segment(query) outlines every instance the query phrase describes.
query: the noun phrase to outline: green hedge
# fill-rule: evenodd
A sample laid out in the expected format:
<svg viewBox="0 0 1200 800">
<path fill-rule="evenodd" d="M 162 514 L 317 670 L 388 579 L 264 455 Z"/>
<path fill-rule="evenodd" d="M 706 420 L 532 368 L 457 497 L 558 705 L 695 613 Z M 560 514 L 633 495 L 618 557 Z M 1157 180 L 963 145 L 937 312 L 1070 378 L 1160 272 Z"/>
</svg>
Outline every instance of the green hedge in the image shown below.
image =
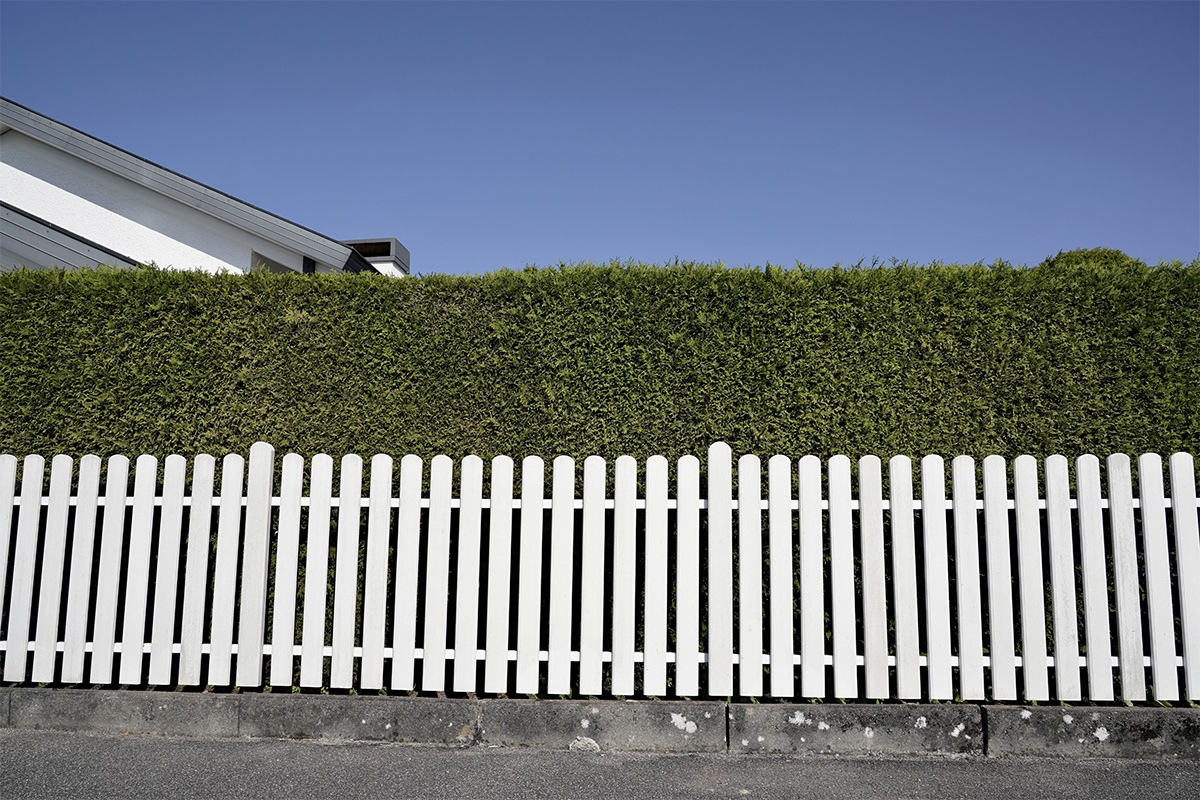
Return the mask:
<svg viewBox="0 0 1200 800">
<path fill-rule="evenodd" d="M 375 276 L 227 275 L 157 271 L 12 272 L 0 275 L 0 453 L 244 453 L 256 439 L 302 453 L 538 455 L 701 454 L 715 439 L 729 441 L 735 453 L 957 455 L 1200 451 L 1200 260 L 1149 267 L 1112 250 L 1062 254 L 1034 268 L 906 264 L 870 269 L 728 269 L 721 266 L 614 264 L 395 280 Z"/>
</svg>

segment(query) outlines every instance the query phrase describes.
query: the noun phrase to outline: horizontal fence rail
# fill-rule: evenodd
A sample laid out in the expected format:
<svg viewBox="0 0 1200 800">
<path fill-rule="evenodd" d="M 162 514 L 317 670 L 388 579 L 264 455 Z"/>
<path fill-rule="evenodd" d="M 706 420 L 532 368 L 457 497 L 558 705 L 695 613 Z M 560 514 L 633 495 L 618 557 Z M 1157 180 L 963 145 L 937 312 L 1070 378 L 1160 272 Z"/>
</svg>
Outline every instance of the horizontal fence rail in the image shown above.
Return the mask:
<svg viewBox="0 0 1200 800">
<path fill-rule="evenodd" d="M 1125 702 L 1200 700 L 1200 536 L 1194 458 L 1185 453 L 1161 456 L 1033 457 L 941 458 L 804 458 L 733 456 L 724 442 L 710 447 L 703 471 L 699 458 L 588 459 L 555 458 L 550 466 L 534 455 L 522 461 L 436 458 L 373 456 L 366 476 L 361 456 L 277 456 L 269 444 L 257 443 L 248 455 L 166 457 L 113 458 L 54 456 L 47 480 L 44 457 L 0 455 L 0 654 L 6 683 L 305 688 L 566 695 Z"/>
</svg>

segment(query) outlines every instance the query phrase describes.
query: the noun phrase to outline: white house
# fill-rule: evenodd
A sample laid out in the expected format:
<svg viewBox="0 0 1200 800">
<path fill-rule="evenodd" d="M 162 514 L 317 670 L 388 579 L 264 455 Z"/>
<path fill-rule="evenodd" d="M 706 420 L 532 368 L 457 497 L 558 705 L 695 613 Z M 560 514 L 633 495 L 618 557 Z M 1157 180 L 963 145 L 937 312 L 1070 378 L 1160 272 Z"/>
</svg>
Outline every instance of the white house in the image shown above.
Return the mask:
<svg viewBox="0 0 1200 800">
<path fill-rule="evenodd" d="M 372 271 L 397 277 L 409 274 L 409 251 L 395 239 L 337 241 L 232 197 L 35 112 L 5 98 L 0 98 L 0 271 L 17 268 L 94 267 L 100 264 L 127 266 L 152 262 L 165 269 L 244 272 L 257 267 L 279 272 L 330 273 Z"/>
</svg>

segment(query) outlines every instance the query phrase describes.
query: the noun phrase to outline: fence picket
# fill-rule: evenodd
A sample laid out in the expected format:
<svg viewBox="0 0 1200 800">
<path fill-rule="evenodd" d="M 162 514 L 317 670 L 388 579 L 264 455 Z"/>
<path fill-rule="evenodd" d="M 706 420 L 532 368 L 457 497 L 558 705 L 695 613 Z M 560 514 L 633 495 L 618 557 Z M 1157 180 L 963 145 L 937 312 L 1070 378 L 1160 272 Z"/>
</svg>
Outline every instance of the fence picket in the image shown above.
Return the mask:
<svg viewBox="0 0 1200 800">
<path fill-rule="evenodd" d="M 1171 570 L 1161 456 L 1155 454 L 1144 454 L 1138 458 L 1138 478 L 1145 566 L 1147 605 L 1152 661 L 1152 674 L 1155 699 L 1159 701 L 1176 701 L 1180 699 L 1176 648 Z"/>
<path fill-rule="evenodd" d="M 527 456 L 522 463 L 521 520 L 519 546 L 516 683 L 516 692 L 526 694 L 537 694 L 540 688 L 540 658 L 542 595 L 541 591 L 544 489 L 544 460 L 537 456 Z"/>
<path fill-rule="evenodd" d="M 193 460 L 192 474 L 191 505 L 189 511 L 188 538 L 183 597 L 183 604 L 180 622 L 180 653 L 178 679 L 179 685 L 199 685 L 201 678 L 203 641 L 208 583 L 215 470 L 215 458 L 206 454 L 200 454 Z"/>
<path fill-rule="evenodd" d="M 1171 492 L 1177 563 L 1180 587 L 1180 610 L 1185 681 L 1188 701 L 1200 700 L 1200 525 L 1197 518 L 1197 499 L 1194 460 L 1192 455 L 1187 453 L 1174 453 L 1169 460 Z"/>
<path fill-rule="evenodd" d="M 95 608 L 93 623 L 93 648 L 89 677 L 91 683 L 103 685 L 111 682 L 114 651 L 118 595 L 121 579 L 120 571 L 125 533 L 126 502 L 129 459 L 122 454 L 109 457 L 106 474 L 105 505 L 96 589 Z M 10 608 L 10 627 L 12 623 L 12 612 Z"/>
<path fill-rule="evenodd" d="M 1042 543 L 1039 506 L 1037 461 L 1031 456 L 1023 455 L 1014 460 L 1014 497 L 1018 558 L 1022 646 L 1022 668 L 1024 700 L 1043 701 L 1049 699 L 1049 684 L 1045 620 L 1046 616 L 1042 562 Z"/>
<path fill-rule="evenodd" d="M 1107 458 L 1109 514 L 1113 547 L 1113 580 L 1116 598 L 1119 658 L 1121 681 L 1121 698 L 1126 701 L 1141 701 L 1146 699 L 1146 690 L 1143 645 L 1141 594 L 1138 576 L 1138 557 L 1133 504 L 1132 482 L 1129 456 L 1115 453 Z"/>
<path fill-rule="evenodd" d="M 870 699 L 886 699 L 890 695 L 887 633 L 888 629 L 882 495 L 882 475 L 880 458 L 869 454 L 859 459 L 859 517 L 860 525 L 864 671 L 866 696 Z"/>
<path fill-rule="evenodd" d="M 35 645 L 31 676 L 33 682 L 51 682 L 55 680 L 61 592 L 66 562 L 66 544 L 74 462 L 71 457 L 60 454 L 52 458 L 49 492 L 41 562 L 38 569 L 40 584 L 37 602 Z"/>
<path fill-rule="evenodd" d="M 41 519 L 41 503 L 45 473 L 45 459 L 39 455 L 26 455 L 22 464 L 21 493 L 17 527 L 17 535 L 13 559 L 13 577 L 9 609 L 4 682 L 23 682 L 26 677 L 34 585 L 37 567 L 36 563 L 38 536 Z"/>
<path fill-rule="evenodd" d="M 969 456 L 958 456 L 952 460 L 952 501 L 954 509 L 955 577 L 957 604 L 959 693 L 963 700 L 985 699 L 981 579 L 975 461 Z"/>
<path fill-rule="evenodd" d="M 8 563 L 12 518 L 14 503 L 18 462 L 15 456 L 3 453 L 0 457 L 0 610 L 2 610 L 7 587 Z"/>
<path fill-rule="evenodd" d="M 497 456 L 492 460 L 489 523 L 488 565 L 488 586 L 484 690 L 493 693 L 508 692 L 509 628 L 511 581 L 511 571 L 513 496 L 513 479 L 514 465 L 512 459 L 506 456 Z"/>
<path fill-rule="evenodd" d="M 450 594 L 449 579 L 451 511 L 453 464 L 449 456 L 439 455 L 432 458 L 430 474 L 430 507 L 426 555 L 425 622 L 423 639 L 422 688 L 426 691 L 444 691 L 447 638 L 447 613 Z"/>
<path fill-rule="evenodd" d="M 773 697 L 794 698 L 795 671 L 794 666 L 793 551 L 793 526 L 791 461 L 786 455 L 774 455 L 768 463 L 770 583 L 769 594 L 770 624 L 770 692 Z M 835 657 L 838 652 L 836 633 L 838 629 L 835 621 Z"/>
<path fill-rule="evenodd" d="M 320 687 L 323 682 L 326 627 L 327 588 L 331 510 L 333 459 L 325 453 L 313 457 L 310 467 L 309 484 L 308 531 L 306 543 L 304 612 L 302 634 L 300 687 Z"/>
<path fill-rule="evenodd" d="M 362 486 L 362 458 L 350 453 L 341 459 L 336 547 L 330 686 L 334 688 L 351 688 L 353 684 L 357 602 L 359 579 L 358 571 L 360 539 Z"/>
<path fill-rule="evenodd" d="M 1080 668 L 1075 578 L 1076 572 L 1070 502 L 1069 463 L 1062 455 L 1050 455 L 1045 462 L 1046 500 L 1051 574 L 1056 696 L 1061 700 L 1076 701 L 1082 699 Z"/>
<path fill-rule="evenodd" d="M 559 456 L 553 461 L 552 486 L 550 589 L 547 679 L 547 691 L 552 694 L 571 694 L 571 650 L 573 613 L 574 525 L 575 463 L 569 456 Z"/>
<path fill-rule="evenodd" d="M 676 663 L 675 688 L 677 696 L 697 696 L 699 689 L 699 493 L 699 461 L 695 456 L 685 455 L 679 459 L 677 476 L 676 627 Z"/>
<path fill-rule="evenodd" d="M 892 552 L 892 579 L 895 631 L 896 691 L 899 699 L 919 699 L 921 695 L 920 649 L 917 585 L 917 573 L 912 469 L 911 460 L 906 456 L 896 456 L 889 460 L 889 485 Z"/>
<path fill-rule="evenodd" d="M 606 461 L 598 456 L 589 456 L 584 462 L 583 509 L 581 553 L 581 569 L 580 666 L 579 689 L 583 695 L 597 695 L 602 693 L 602 657 L 605 615 L 604 595 L 606 518 Z"/>
<path fill-rule="evenodd" d="M 669 592 L 668 577 L 668 462 L 663 456 L 651 456 L 646 462 L 646 478 L 645 584 L 643 690 L 646 695 L 657 697 L 667 694 L 668 605 Z"/>
<path fill-rule="evenodd" d="M 1080 532 L 1080 541 L 1089 698 L 1094 701 L 1114 700 L 1106 568 L 1106 558 L 1101 501 L 1101 489 L 1098 458 L 1085 454 L 1076 460 L 1077 501 Z"/>
<path fill-rule="evenodd" d="M 249 460 L 240 609 L 238 629 L 238 654 L 236 679 L 239 686 L 258 687 L 263 683 L 263 648 L 265 636 L 271 538 L 272 500 L 274 476 L 274 447 L 264 442 L 258 442 L 251 447 Z"/>
<path fill-rule="evenodd" d="M 298 454 L 289 452 L 282 460 L 275 575 L 273 593 L 272 644 L 270 684 L 276 686 L 292 686 L 295 679 L 295 637 L 296 605 L 298 584 L 301 507 L 303 488 L 304 458 Z"/>
<path fill-rule="evenodd" d="M 122 684 L 136 685 L 142 682 L 145 660 L 144 651 L 150 563 L 153 534 L 154 511 L 158 476 L 158 464 L 155 456 L 143 455 L 138 457 L 135 468 L 133 506 L 128 538 L 129 546 L 124 605 L 119 679 Z"/>
<path fill-rule="evenodd" d="M 819 698 L 825 696 L 825 670 L 824 543 L 822 519 L 821 477 L 821 463 L 814 455 L 802 457 L 798 465 L 800 610 L 801 690 L 802 696 Z"/>
<path fill-rule="evenodd" d="M 738 693 L 745 697 L 757 697 L 763 694 L 763 607 L 761 477 L 761 463 L 756 455 L 743 455 L 738 462 L 738 596 L 739 600 Z"/>
<path fill-rule="evenodd" d="M 80 459 L 76 511 L 74 520 L 70 580 L 65 618 L 63 659 L 61 681 L 66 684 L 75 684 L 83 682 L 87 633 L 92 588 L 91 584 L 98 506 L 101 459 L 95 455 L 86 455 Z M 4 555 L 0 557 L 0 572 L 6 568 L 8 530 L 2 509 L 0 510 L 0 547 L 4 547 Z M 0 597 L 3 597 L 4 580 L 0 577 Z M 0 488 L 0 505 L 4 502 L 4 491 Z M 11 513 L 12 503 L 9 497 L 8 509 Z M 0 476 L 0 487 L 4 485 L 4 478 Z"/>
<path fill-rule="evenodd" d="M 983 490 L 985 531 L 987 555 L 990 669 L 994 698 L 998 700 L 1017 700 L 1014 616 L 1012 589 L 1013 580 L 1011 564 L 1006 463 L 1001 456 L 988 456 L 983 463 Z"/>
<path fill-rule="evenodd" d="M 418 575 L 421 545 L 423 462 L 420 457 L 410 454 L 402 457 L 399 484 L 399 502 L 398 527 L 394 575 L 395 592 L 393 626 L 392 689 L 411 690 L 415 687 L 416 626 L 418 603 Z"/>
<path fill-rule="evenodd" d="M 853 517 L 851 505 L 851 463 L 849 458 L 838 454 L 829 460 L 828 465 L 830 533 L 829 531 L 832 636 L 835 696 L 841 698 L 858 696 L 857 622 L 854 574 Z"/>
<path fill-rule="evenodd" d="M 613 570 L 612 605 L 612 693 L 619 696 L 634 694 L 635 678 L 634 659 L 636 626 L 635 621 L 636 577 L 637 463 L 631 456 L 621 456 L 616 460 L 614 476 Z"/>
<path fill-rule="evenodd" d="M 386 627 L 388 574 L 390 548 L 393 459 L 387 454 L 377 454 L 371 458 L 366 551 L 364 566 L 364 582 L 362 606 L 362 652 L 359 683 L 362 689 L 377 690 L 384 686 L 384 654 Z"/>
<path fill-rule="evenodd" d="M 707 670 L 710 696 L 725 697 L 733 694 L 733 605 L 732 458 L 729 446 L 721 441 L 710 446 L 708 453 L 708 503 L 707 524 L 708 604 Z"/>
<path fill-rule="evenodd" d="M 184 457 L 176 454 L 168 456 L 164 463 L 161 515 L 159 529 L 156 574 L 154 584 L 152 633 L 148 683 L 161 686 L 171 683 L 174 660 L 175 621 L 177 608 L 177 588 L 181 547 L 183 513 L 187 463 Z"/>
<path fill-rule="evenodd" d="M 921 511 L 925 588 L 928 697 L 932 700 L 948 700 L 954 697 L 951 655 L 951 633 L 948 540 L 946 521 L 949 509 L 946 502 L 944 460 L 938 455 L 927 455 L 921 461 Z"/>
<path fill-rule="evenodd" d="M 483 461 L 479 456 L 469 455 L 461 461 L 460 486 L 460 505 L 456 591 L 453 690 L 459 692 L 475 692 L 477 683 L 479 602 L 483 474 Z"/>
</svg>

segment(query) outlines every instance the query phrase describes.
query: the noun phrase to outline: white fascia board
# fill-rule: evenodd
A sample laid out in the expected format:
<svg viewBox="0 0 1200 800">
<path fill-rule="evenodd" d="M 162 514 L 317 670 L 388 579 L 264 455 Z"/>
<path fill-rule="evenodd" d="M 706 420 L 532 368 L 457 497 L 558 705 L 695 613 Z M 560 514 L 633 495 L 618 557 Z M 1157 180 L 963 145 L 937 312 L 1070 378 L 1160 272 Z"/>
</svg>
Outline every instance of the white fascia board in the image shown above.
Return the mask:
<svg viewBox="0 0 1200 800">
<path fill-rule="evenodd" d="M 351 249 L 334 240 L 298 225 L 126 152 L 95 138 L 22 107 L 6 99 L 0 98 L 0 132 L 9 127 L 104 169 L 192 207 L 229 224 L 312 258 L 319 263 L 340 271 L 350 256 Z"/>
</svg>

